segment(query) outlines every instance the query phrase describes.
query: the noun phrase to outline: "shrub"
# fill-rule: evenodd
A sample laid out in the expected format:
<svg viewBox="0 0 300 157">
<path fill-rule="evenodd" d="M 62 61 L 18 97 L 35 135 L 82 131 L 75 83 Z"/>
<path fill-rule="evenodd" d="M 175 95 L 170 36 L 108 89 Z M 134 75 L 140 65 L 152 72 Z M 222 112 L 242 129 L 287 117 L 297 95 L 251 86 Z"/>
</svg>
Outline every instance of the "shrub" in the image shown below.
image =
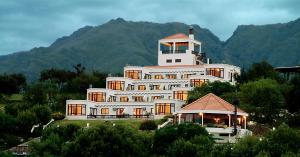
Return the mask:
<svg viewBox="0 0 300 157">
<path fill-rule="evenodd" d="M 52 118 L 55 120 L 61 120 L 65 118 L 65 115 L 63 113 L 59 112 L 56 112 L 52 114 Z"/>
<path fill-rule="evenodd" d="M 143 121 L 141 124 L 139 129 L 142 130 L 155 130 L 157 127 L 157 123 L 156 125 L 155 121 L 151 120 L 145 120 L 147 121 Z"/>
</svg>

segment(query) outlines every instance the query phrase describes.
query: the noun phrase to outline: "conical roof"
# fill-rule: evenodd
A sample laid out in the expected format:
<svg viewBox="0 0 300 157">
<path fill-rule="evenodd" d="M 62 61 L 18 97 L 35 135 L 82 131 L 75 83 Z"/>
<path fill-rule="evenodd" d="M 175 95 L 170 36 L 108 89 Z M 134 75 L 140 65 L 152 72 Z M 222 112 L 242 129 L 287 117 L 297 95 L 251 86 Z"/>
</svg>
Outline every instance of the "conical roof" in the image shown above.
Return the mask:
<svg viewBox="0 0 300 157">
<path fill-rule="evenodd" d="M 182 108 L 177 112 L 180 113 L 212 113 L 229 114 L 233 114 L 234 112 L 234 105 L 231 104 L 219 97 L 212 93 L 210 93 L 198 99 Z M 246 112 L 238 108 L 237 109 L 237 114 L 240 115 L 248 115 Z"/>
</svg>

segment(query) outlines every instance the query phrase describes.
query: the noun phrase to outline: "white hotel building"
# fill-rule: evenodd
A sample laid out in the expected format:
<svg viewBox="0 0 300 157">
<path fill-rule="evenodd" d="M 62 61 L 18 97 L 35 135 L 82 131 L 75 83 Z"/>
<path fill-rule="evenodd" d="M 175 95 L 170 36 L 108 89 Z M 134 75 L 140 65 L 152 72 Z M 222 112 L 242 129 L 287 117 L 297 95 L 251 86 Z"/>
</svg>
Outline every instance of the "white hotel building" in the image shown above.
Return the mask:
<svg viewBox="0 0 300 157">
<path fill-rule="evenodd" d="M 236 66 L 225 64 L 210 64 L 208 59 L 205 58 L 205 54 L 201 52 L 201 42 L 194 39 L 193 31 L 191 28 L 188 36 L 181 33 L 169 36 L 158 41 L 158 66 L 128 66 L 124 67 L 124 77 L 108 77 L 106 80 L 106 88 L 91 88 L 87 89 L 86 100 L 66 100 L 66 119 L 107 119 L 130 118 L 161 118 L 166 115 L 173 114 L 181 109 L 182 105 L 186 103 L 188 91 L 207 82 L 219 81 L 224 82 L 229 82 L 235 85 L 234 75 L 240 73 L 240 68 Z"/>
</svg>

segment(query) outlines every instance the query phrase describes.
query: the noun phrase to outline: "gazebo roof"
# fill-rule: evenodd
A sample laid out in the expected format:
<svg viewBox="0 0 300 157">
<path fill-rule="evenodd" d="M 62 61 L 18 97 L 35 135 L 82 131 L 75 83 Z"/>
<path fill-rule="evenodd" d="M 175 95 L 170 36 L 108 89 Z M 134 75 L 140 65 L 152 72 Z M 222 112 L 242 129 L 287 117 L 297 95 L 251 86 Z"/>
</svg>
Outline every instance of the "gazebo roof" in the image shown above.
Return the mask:
<svg viewBox="0 0 300 157">
<path fill-rule="evenodd" d="M 234 114 L 234 105 L 231 104 L 219 97 L 212 93 L 210 93 L 198 99 L 191 103 L 180 109 L 177 113 L 206 113 L 225 114 Z M 242 115 L 247 116 L 248 114 L 244 111 L 238 108 L 237 109 L 237 115 Z"/>
</svg>

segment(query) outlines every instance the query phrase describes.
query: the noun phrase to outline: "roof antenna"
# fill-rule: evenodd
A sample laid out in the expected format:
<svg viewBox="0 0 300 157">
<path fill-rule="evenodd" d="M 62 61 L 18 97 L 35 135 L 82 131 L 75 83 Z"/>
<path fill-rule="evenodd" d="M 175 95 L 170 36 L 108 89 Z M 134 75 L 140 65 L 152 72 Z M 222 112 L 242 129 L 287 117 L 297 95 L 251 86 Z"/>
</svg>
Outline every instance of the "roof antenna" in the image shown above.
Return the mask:
<svg viewBox="0 0 300 157">
<path fill-rule="evenodd" d="M 189 37 L 190 39 L 194 39 L 194 31 L 193 26 L 190 26 L 189 29 Z"/>
</svg>

